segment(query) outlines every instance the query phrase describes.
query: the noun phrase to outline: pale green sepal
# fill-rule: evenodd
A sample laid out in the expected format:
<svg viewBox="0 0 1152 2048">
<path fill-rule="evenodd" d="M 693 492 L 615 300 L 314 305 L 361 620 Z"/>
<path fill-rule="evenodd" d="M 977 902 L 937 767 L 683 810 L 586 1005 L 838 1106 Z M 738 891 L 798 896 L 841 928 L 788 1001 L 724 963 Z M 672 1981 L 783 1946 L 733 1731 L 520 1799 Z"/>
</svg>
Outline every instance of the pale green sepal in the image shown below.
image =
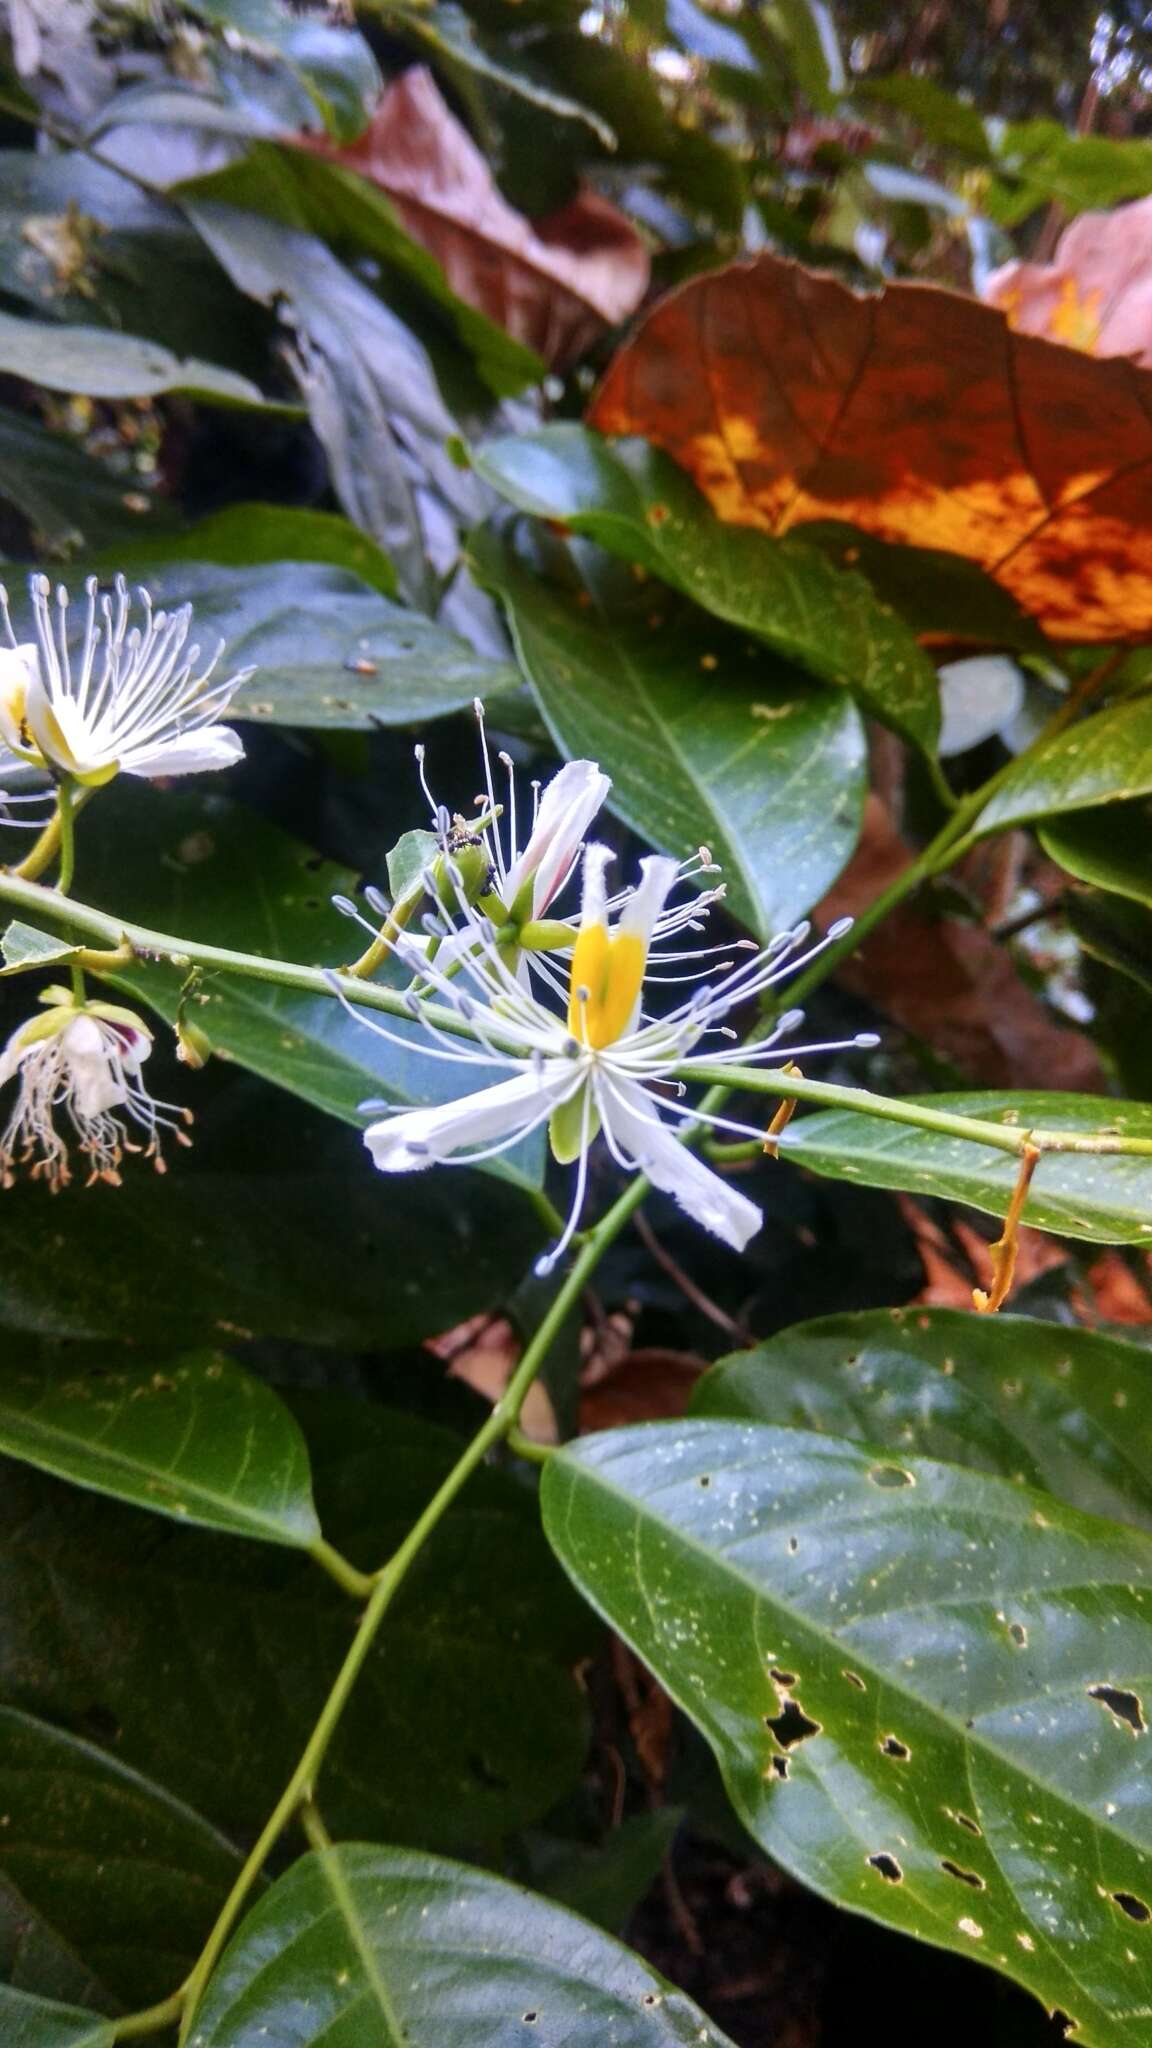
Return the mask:
<svg viewBox="0 0 1152 2048">
<path fill-rule="evenodd" d="M 600 1130 L 600 1114 L 586 1088 L 580 1088 L 574 1095 L 562 1103 L 553 1111 L 549 1121 L 549 1141 L 554 1158 L 562 1165 L 572 1164 L 591 1143 Z"/>
<path fill-rule="evenodd" d="M 531 920 L 522 926 L 519 935 L 519 943 L 525 951 L 534 952 L 560 951 L 574 946 L 578 934 L 577 927 L 562 920 L 554 919 Z"/>
</svg>

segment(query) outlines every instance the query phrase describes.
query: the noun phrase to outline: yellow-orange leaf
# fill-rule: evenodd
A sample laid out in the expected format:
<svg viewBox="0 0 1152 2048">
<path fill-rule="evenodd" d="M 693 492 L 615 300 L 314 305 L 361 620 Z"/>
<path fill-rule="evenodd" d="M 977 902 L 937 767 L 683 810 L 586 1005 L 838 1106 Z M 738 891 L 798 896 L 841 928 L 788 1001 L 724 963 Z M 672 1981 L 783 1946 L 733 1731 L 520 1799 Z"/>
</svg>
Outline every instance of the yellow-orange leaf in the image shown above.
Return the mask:
<svg viewBox="0 0 1152 2048">
<path fill-rule="evenodd" d="M 592 409 L 591 424 L 609 434 L 640 434 L 663 448 L 690 472 L 722 518 L 779 534 L 814 521 L 841 520 L 886 541 L 955 552 L 990 572 L 1053 637 L 1085 642 L 1143 639 L 1152 633 L 1152 373 L 1121 359 L 1103 360 L 1010 329 L 1001 311 L 937 287 L 899 283 L 876 295 L 859 295 L 829 276 L 765 255 L 692 280 L 660 301 L 614 359 Z"/>
</svg>

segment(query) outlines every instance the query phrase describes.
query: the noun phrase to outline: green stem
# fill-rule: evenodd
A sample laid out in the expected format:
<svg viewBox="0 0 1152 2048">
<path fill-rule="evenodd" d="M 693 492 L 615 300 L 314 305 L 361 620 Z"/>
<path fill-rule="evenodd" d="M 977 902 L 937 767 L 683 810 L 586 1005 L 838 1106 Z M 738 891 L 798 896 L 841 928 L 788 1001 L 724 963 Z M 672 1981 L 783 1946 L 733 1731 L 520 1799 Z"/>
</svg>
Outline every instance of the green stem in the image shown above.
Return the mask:
<svg viewBox="0 0 1152 2048">
<path fill-rule="evenodd" d="M 533 1439 L 517 1426 L 513 1426 L 507 1431 L 505 1439 L 508 1450 L 518 1457 L 528 1462 L 541 1466 L 545 1465 L 554 1454 L 555 1446 Z"/>
<path fill-rule="evenodd" d="M 587 1239 L 535 1333 L 500 1400 L 389 1561 L 374 1578 L 371 1595 L 346 1657 L 294 1772 L 240 1872 L 205 1947 L 183 1989 L 181 2048 L 190 2040 L 196 2008 L 248 1896 L 277 1840 L 294 1816 L 311 1800 L 315 1783 L 350 1696 L 367 1659 L 384 1618 L 409 1569 L 455 1499 L 490 1450 L 517 1426 L 523 1403 L 565 1321 L 599 1261 L 644 1197 L 648 1184 L 641 1178 L 632 1182 Z"/>
<path fill-rule="evenodd" d="M 60 837 L 60 860 L 56 887 L 64 895 L 71 886 L 75 868 L 75 799 L 74 786 L 70 778 L 65 776 L 60 781 L 57 798 L 57 809 Z"/>
<path fill-rule="evenodd" d="M 344 1591 L 361 1600 L 367 1600 L 371 1595 L 375 1582 L 374 1576 L 360 1571 L 338 1551 L 322 1537 L 317 1537 L 309 1547 L 309 1555 Z"/>
<path fill-rule="evenodd" d="M 160 2003 L 110 2022 L 112 2038 L 115 2042 L 135 2039 L 167 2029 L 179 2021 L 184 2007 L 184 1993 L 182 1989 Z"/>
<path fill-rule="evenodd" d="M 61 841 L 61 815 L 58 803 L 51 816 L 37 837 L 28 855 L 12 872 L 12 879 L 20 879 L 32 883 L 48 868 L 57 855 Z"/>
</svg>

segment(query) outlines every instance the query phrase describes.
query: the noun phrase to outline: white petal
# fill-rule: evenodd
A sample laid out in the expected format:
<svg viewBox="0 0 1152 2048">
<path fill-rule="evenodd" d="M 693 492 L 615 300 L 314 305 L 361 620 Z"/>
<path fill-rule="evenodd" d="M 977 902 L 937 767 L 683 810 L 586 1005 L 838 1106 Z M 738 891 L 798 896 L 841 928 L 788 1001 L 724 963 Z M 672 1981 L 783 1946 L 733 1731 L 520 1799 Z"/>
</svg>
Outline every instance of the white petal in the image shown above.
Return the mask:
<svg viewBox="0 0 1152 2048">
<path fill-rule="evenodd" d="M 573 864 L 588 829 L 608 795 L 612 782 L 591 760 L 576 760 L 566 763 L 544 789 L 531 835 L 520 858 L 514 863 L 509 876 L 509 901 L 514 901 L 527 875 L 534 875 L 533 915 L 540 918 Z"/>
<path fill-rule="evenodd" d="M 634 1158 L 655 1187 L 671 1195 L 691 1218 L 740 1252 L 764 1223 L 761 1209 L 681 1144 L 670 1127 L 660 1122 L 656 1101 L 637 1083 L 614 1076 L 601 1090 L 602 1119 L 623 1151 Z"/>
<path fill-rule="evenodd" d="M 161 777 L 226 768 L 244 757 L 244 748 L 239 736 L 231 728 L 221 725 L 212 725 L 175 736 L 165 741 L 128 749 L 120 758 L 120 766 L 126 772 L 145 777 Z"/>
<path fill-rule="evenodd" d="M 76 1108 L 82 1118 L 93 1118 L 124 1101 L 126 1092 L 123 1082 L 117 1079 L 113 1072 L 103 1031 L 94 1018 L 82 1013 L 66 1026 L 62 1036 L 62 1045 L 67 1059 Z"/>
<path fill-rule="evenodd" d="M 646 946 L 650 943 L 654 927 L 678 874 L 678 864 L 666 856 L 649 856 L 640 862 L 641 881 L 630 893 L 620 913 L 618 928 L 621 932 L 641 938 Z"/>
<path fill-rule="evenodd" d="M 38 669 L 38 658 L 35 644 L 27 643 L 13 648 L 0 648 L 0 736 L 10 748 L 18 752 L 27 748 L 26 736 L 21 732 L 21 721 L 28 685 Z"/>
<path fill-rule="evenodd" d="M 532 1070 L 457 1100 L 384 1119 L 368 1127 L 363 1135 L 376 1167 L 385 1172 L 417 1171 L 449 1158 L 460 1150 L 480 1146 L 527 1127 L 573 1088 L 575 1078 L 571 1062 L 563 1061 L 547 1062 L 539 1073 Z"/>
</svg>

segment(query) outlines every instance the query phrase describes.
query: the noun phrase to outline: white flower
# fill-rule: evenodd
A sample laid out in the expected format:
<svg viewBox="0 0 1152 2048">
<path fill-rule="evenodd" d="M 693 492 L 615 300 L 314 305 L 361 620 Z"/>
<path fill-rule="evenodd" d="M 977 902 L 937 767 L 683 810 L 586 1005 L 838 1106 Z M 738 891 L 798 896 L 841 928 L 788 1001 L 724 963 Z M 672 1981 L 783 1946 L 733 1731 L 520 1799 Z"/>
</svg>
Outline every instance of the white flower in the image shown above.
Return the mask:
<svg viewBox="0 0 1152 2048">
<path fill-rule="evenodd" d="M 739 1252 L 763 1223 L 760 1208 L 678 1142 L 675 1124 L 701 1123 L 753 1137 L 762 1132 L 685 1104 L 675 1070 L 687 1060 L 722 1081 L 727 1065 L 778 1058 L 778 1040 L 799 1021 L 795 1011 L 746 1045 L 698 1053 L 701 1040 L 736 1036 L 723 1017 L 805 963 L 820 946 L 796 957 L 809 929 L 801 925 L 762 948 L 745 941 L 752 957 L 669 977 L 649 973 L 654 942 L 697 923 L 700 897 L 679 909 L 666 908 L 672 889 L 700 866 L 655 856 L 642 861 L 639 886 L 611 900 L 605 887 L 609 850 L 594 844 L 585 849 L 582 918 L 563 983 L 552 961 L 546 965 L 565 1006 L 559 1012 L 519 979 L 493 938 L 491 925 L 458 894 L 458 919 L 445 911 L 433 928 L 454 944 L 448 971 L 405 934 L 396 941 L 399 957 L 413 967 L 419 985 L 451 1007 L 477 1043 L 455 1042 L 436 1026 L 415 988 L 407 1005 L 433 1041 L 424 1049 L 444 1060 L 506 1069 L 509 1078 L 444 1105 L 389 1113 L 366 1129 L 365 1140 L 377 1168 L 390 1173 L 420 1170 L 438 1162 L 477 1163 L 510 1148 L 547 1121 L 556 1158 L 577 1165 L 575 1192 L 565 1230 L 537 1270 L 547 1271 L 566 1248 L 578 1226 L 586 1188 L 589 1148 L 599 1131 L 619 1166 L 643 1173 L 699 1223 Z M 695 981 L 714 973 L 689 999 L 662 1017 L 645 1009 L 647 985 L 663 979 Z M 694 953 L 663 952 L 662 961 L 700 960 L 724 949 L 709 946 Z M 369 1027 L 390 1040 L 398 1035 L 355 1011 Z M 844 921 L 831 927 L 822 945 L 844 932 Z M 869 1046 L 877 1041 L 868 1033 L 849 1043 Z M 802 1047 L 799 1054 L 837 1048 Z"/>
<path fill-rule="evenodd" d="M 10 645 L 0 648 L 0 738 L 17 758 L 96 786 L 120 772 L 158 777 L 226 767 L 242 757 L 243 745 L 231 728 L 214 722 L 250 670 L 216 683 L 211 679 L 223 645 L 199 674 L 200 647 L 187 645 L 192 608 L 186 605 L 174 613 L 154 612 L 148 592 L 139 590 L 144 626 L 129 626 L 131 603 L 123 576 L 116 579 L 114 596 L 99 596 L 95 578 L 88 579 L 85 632 L 74 667 L 68 644 L 67 594 L 61 585 L 55 593 L 55 617 L 48 578 L 34 574 L 29 581 L 36 637 L 33 642 L 17 643 L 9 615 L 7 594 L 0 586 L 0 609 Z"/>
<path fill-rule="evenodd" d="M 19 1166 L 57 1191 L 71 1179 L 68 1146 L 55 1125 L 61 1111 L 87 1164 L 89 1184 L 99 1179 L 118 1186 L 123 1153 L 141 1151 L 162 1171 L 161 1134 L 167 1130 L 181 1143 L 190 1143 L 176 1120 L 191 1121 L 190 1113 L 153 1101 L 141 1077 L 141 1067 L 152 1046 L 152 1035 L 130 1010 L 98 1002 L 76 1006 L 66 988 L 45 989 L 40 999 L 51 1006 L 14 1032 L 0 1056 L 0 1086 L 14 1079 L 19 1083 L 16 1104 L 0 1139 L 0 1187 L 11 1188 Z M 129 1137 L 125 1119 L 142 1133 L 143 1142 Z"/>
<path fill-rule="evenodd" d="M 588 830 L 611 790 L 611 779 L 590 759 L 568 761 L 544 788 L 533 782 L 532 822 L 523 848 L 519 843 L 520 818 L 513 762 L 505 752 L 498 757 L 507 774 L 507 807 L 498 802 L 485 730 L 483 704 L 478 698 L 473 704 L 479 727 L 486 792 L 476 802 L 483 807 L 476 825 L 452 817 L 432 793 L 424 771 L 425 748 L 415 749 L 422 785 L 431 807 L 433 829 L 443 848 L 449 847 L 453 830 L 473 833 L 487 854 L 490 871 L 489 894 L 518 924 L 543 917 L 574 871 Z"/>
</svg>

